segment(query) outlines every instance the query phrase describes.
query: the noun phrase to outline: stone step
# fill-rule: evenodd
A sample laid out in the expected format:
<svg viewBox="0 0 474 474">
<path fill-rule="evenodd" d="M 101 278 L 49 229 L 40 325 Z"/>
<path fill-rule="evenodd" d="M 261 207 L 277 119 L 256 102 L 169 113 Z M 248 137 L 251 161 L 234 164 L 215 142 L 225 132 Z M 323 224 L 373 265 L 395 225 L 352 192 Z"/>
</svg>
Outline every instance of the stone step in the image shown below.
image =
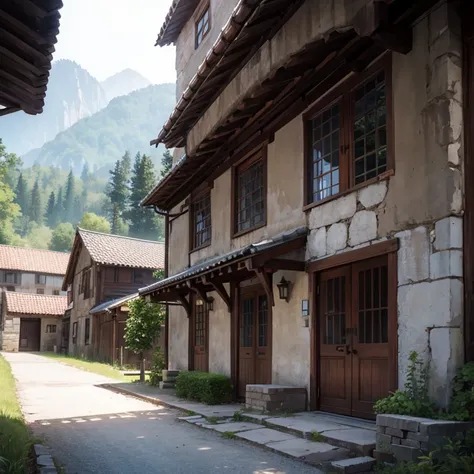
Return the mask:
<svg viewBox="0 0 474 474">
<path fill-rule="evenodd" d="M 332 472 L 336 473 L 347 474 L 357 474 L 369 472 L 371 471 L 376 461 L 373 457 L 365 456 L 363 457 L 359 457 L 342 460 L 338 460 L 331 463 Z"/>
<path fill-rule="evenodd" d="M 159 385 L 160 389 L 164 389 L 175 388 L 175 383 L 167 382 L 163 382 L 163 381 L 159 383 Z"/>
</svg>

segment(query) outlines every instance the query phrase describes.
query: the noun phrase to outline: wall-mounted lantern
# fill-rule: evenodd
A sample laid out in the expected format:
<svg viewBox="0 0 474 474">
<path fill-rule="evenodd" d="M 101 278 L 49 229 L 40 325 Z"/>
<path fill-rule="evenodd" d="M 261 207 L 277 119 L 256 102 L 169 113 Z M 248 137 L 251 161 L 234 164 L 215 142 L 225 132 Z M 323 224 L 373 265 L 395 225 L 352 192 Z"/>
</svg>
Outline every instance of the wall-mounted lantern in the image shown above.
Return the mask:
<svg viewBox="0 0 474 474">
<path fill-rule="evenodd" d="M 308 317 L 309 315 L 309 301 L 308 299 L 304 299 L 302 300 L 301 313 L 302 317 Z"/>
<path fill-rule="evenodd" d="M 202 299 L 198 298 L 197 300 L 196 298 L 196 306 L 203 306 L 204 302 Z"/>
<path fill-rule="evenodd" d="M 207 308 L 209 311 L 213 311 L 214 308 L 213 307 L 214 298 L 212 297 L 208 297 L 207 304 Z"/>
<path fill-rule="evenodd" d="M 279 293 L 279 298 L 288 302 L 289 298 L 289 287 L 290 283 L 282 276 L 280 283 L 277 284 L 278 289 Z"/>
</svg>

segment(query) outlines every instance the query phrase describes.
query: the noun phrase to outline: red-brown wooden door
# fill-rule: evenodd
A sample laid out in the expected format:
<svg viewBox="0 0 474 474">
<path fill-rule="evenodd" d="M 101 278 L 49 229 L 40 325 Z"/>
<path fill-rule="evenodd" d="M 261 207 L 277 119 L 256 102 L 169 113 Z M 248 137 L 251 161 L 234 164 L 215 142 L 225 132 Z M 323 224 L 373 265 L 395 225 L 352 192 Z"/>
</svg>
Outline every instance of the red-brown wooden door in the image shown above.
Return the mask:
<svg viewBox="0 0 474 474">
<path fill-rule="evenodd" d="M 40 319 L 33 319 L 21 318 L 20 325 L 20 338 L 19 351 L 40 351 L 40 343 L 41 321 Z"/>
<path fill-rule="evenodd" d="M 209 315 L 206 303 L 197 304 L 197 301 L 194 305 L 193 324 L 193 370 L 207 372 L 208 370 L 208 342 L 209 320 Z"/>
<path fill-rule="evenodd" d="M 271 384 L 271 310 L 268 304 L 268 300 L 265 294 L 256 292 L 242 294 L 240 302 L 239 327 L 240 332 L 239 337 L 239 359 L 238 382 L 238 397 L 245 398 L 246 384 Z"/>
<path fill-rule="evenodd" d="M 389 334 L 390 320 L 394 315 L 394 308 L 389 308 L 389 291 L 390 287 L 387 257 L 383 256 L 321 273 L 320 281 L 320 409 L 337 413 L 368 418 L 374 418 L 373 407 L 374 402 L 388 394 L 392 388 L 393 372 L 396 368 L 391 352 L 391 339 L 396 338 L 397 334 Z"/>
</svg>

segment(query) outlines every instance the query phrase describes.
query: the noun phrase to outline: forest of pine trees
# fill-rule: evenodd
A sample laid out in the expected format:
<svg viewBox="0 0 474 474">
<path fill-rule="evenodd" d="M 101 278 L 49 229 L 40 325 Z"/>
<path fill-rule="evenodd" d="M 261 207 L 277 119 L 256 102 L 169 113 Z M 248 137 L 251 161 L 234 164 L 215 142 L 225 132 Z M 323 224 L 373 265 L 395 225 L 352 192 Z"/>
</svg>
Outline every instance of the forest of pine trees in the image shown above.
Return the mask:
<svg viewBox="0 0 474 474">
<path fill-rule="evenodd" d="M 168 150 L 164 153 L 160 172 L 156 173 L 152 160 L 145 154 L 137 153 L 133 160 L 128 150 L 114 165 L 108 181 L 97 179 L 86 164 L 83 168 L 80 177 L 74 176 L 72 170 L 67 174 L 57 168 L 34 166 L 23 170 L 20 158 L 7 152 L 0 140 L 0 243 L 64 251 L 69 251 L 72 246 L 76 225 L 87 229 L 152 240 L 163 240 L 162 219 L 151 210 L 140 208 L 139 203 L 171 168 L 172 158 Z"/>
</svg>

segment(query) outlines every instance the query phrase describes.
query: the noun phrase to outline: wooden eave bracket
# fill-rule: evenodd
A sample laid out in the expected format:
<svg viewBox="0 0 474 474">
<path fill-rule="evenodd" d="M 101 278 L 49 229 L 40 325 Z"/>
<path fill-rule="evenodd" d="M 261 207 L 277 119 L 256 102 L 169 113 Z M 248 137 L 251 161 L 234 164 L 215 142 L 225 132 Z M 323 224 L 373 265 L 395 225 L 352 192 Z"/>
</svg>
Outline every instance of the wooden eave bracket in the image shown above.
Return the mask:
<svg viewBox="0 0 474 474">
<path fill-rule="evenodd" d="M 204 274 L 202 278 L 204 283 L 210 284 L 216 292 L 221 298 L 225 303 L 227 306 L 228 312 L 231 313 L 232 311 L 232 298 L 227 292 L 222 282 L 217 281 L 215 280 L 211 280 L 205 275 Z"/>
<path fill-rule="evenodd" d="M 187 317 L 190 318 L 191 316 L 192 309 L 190 301 L 186 298 L 186 296 L 182 294 L 178 294 L 177 298 L 178 300 L 184 308 L 187 314 Z"/>
<path fill-rule="evenodd" d="M 207 295 L 207 291 L 208 291 L 205 287 L 196 283 L 191 283 L 193 282 L 189 281 L 187 283 L 190 290 L 198 294 L 199 296 L 204 302 L 209 303 L 213 300 Z"/>
<path fill-rule="evenodd" d="M 377 44 L 388 50 L 403 54 L 408 54 L 412 48 L 413 36 L 411 27 L 397 27 L 389 23 L 389 4 L 384 0 L 372 0 L 359 9 L 353 19 L 353 27 L 357 34 L 362 37 L 369 37 Z"/>
<path fill-rule="evenodd" d="M 246 266 L 249 271 L 253 271 L 263 287 L 271 306 L 275 306 L 275 302 L 273 292 L 272 276 L 272 272 L 267 271 L 264 266 L 256 266 L 253 258 L 250 258 L 245 261 Z"/>
</svg>

